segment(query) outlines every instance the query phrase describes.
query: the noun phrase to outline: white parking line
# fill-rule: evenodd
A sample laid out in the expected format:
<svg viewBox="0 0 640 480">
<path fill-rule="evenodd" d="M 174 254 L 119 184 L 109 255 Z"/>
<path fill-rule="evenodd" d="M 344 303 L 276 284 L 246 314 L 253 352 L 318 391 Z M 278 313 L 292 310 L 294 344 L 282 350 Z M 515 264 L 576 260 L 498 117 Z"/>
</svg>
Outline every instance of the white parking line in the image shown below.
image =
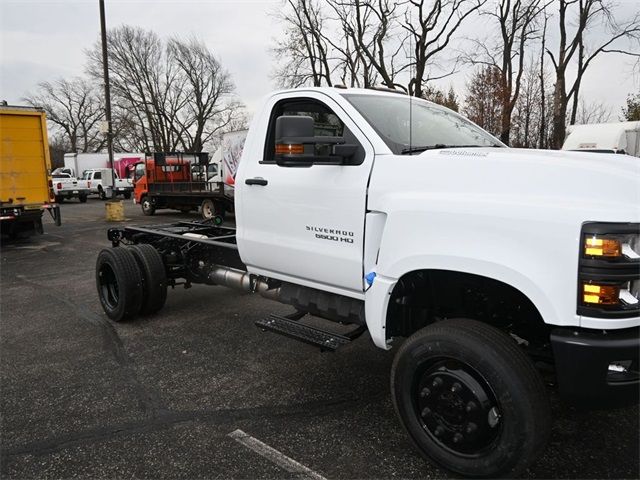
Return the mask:
<svg viewBox="0 0 640 480">
<path fill-rule="evenodd" d="M 319 480 L 327 480 L 326 478 L 264 443 L 241 430 L 237 429 L 227 435 L 236 441 L 274 463 L 289 472 L 295 474 L 300 478 Z"/>
</svg>

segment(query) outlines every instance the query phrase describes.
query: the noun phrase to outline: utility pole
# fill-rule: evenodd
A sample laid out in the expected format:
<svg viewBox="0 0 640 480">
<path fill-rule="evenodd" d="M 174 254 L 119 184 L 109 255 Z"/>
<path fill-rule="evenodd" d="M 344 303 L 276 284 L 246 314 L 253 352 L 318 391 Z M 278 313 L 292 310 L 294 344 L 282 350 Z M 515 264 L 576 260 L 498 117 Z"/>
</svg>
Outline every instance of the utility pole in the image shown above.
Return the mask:
<svg viewBox="0 0 640 480">
<path fill-rule="evenodd" d="M 104 88 L 105 100 L 105 108 L 107 127 L 107 146 L 109 162 L 109 167 L 111 170 L 112 183 L 111 198 L 115 198 L 115 177 L 113 161 L 112 127 L 111 114 L 110 88 L 109 79 L 107 44 L 105 9 L 104 0 L 99 0 L 100 16 L 101 34 L 103 65 Z"/>
</svg>

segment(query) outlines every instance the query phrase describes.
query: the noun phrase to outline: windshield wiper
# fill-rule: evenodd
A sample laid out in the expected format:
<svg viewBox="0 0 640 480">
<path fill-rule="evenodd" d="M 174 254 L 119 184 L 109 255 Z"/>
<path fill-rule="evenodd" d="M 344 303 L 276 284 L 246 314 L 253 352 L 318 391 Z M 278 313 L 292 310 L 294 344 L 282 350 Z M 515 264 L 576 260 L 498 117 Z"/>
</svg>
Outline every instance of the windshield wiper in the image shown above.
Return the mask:
<svg viewBox="0 0 640 480">
<path fill-rule="evenodd" d="M 489 148 L 500 147 L 500 145 L 479 145 L 475 144 L 465 145 L 455 145 L 437 144 L 427 146 L 418 146 L 407 148 L 401 149 L 401 154 L 417 153 L 422 152 L 429 150 L 441 149 L 448 148 L 482 148 L 487 147 Z"/>
</svg>

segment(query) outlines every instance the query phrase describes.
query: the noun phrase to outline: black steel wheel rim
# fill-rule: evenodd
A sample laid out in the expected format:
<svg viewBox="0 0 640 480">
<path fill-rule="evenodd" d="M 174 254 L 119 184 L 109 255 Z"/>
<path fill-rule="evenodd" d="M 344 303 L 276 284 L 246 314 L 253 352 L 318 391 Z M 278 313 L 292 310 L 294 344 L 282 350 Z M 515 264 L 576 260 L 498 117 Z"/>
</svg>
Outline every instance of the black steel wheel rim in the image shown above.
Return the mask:
<svg viewBox="0 0 640 480">
<path fill-rule="evenodd" d="M 501 432 L 502 426 L 501 410 L 494 393 L 486 379 L 471 365 L 453 358 L 437 358 L 429 361 L 417 371 L 413 381 L 412 397 L 415 414 L 426 435 L 442 448 L 457 455 L 472 457 L 480 456 L 491 448 Z"/>
<path fill-rule="evenodd" d="M 98 274 L 101 293 L 101 296 L 107 306 L 110 310 L 114 310 L 117 306 L 119 299 L 119 292 L 117 279 L 115 273 L 111 267 L 111 266 L 105 263 L 101 265 Z"/>
</svg>

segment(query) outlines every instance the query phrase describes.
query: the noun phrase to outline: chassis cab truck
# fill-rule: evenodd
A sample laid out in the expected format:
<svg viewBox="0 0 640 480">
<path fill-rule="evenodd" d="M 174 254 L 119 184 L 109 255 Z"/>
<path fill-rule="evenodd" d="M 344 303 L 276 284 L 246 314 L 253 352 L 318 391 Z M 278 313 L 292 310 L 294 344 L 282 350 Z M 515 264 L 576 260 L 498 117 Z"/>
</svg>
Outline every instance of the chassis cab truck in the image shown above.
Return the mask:
<svg viewBox="0 0 640 480">
<path fill-rule="evenodd" d="M 43 110 L 27 107 L 0 105 L 0 229 L 4 235 L 15 236 L 21 233 L 43 233 L 42 215 L 45 210 L 51 214 L 56 225 L 60 225 L 60 211 L 55 202 L 55 195 L 53 187 L 46 126 L 46 115 Z"/>
<path fill-rule="evenodd" d="M 118 321 L 159 311 L 165 301 L 167 285 L 201 283 L 243 289 L 295 307 L 289 317 L 271 315 L 256 322 L 258 326 L 331 351 L 365 333 L 379 349 L 397 349 L 390 380 L 394 408 L 412 443 L 424 457 L 459 475 L 473 477 L 513 477 L 522 473 L 544 450 L 551 424 L 548 390 L 553 384 L 566 400 L 602 406 L 638 402 L 638 373 L 640 310 L 640 176 L 637 160 L 614 155 L 511 149 L 451 110 L 399 94 L 366 90 L 320 88 L 283 91 L 269 95 L 253 119 L 236 179 L 236 229 L 195 222 L 108 230 L 113 247 L 103 250 L 97 259 L 96 276 L 100 301 L 109 318 Z M 306 313 L 327 320 L 327 329 L 313 328 L 304 322 Z M 349 334 L 331 334 L 331 321 L 354 326 Z"/>
</svg>

